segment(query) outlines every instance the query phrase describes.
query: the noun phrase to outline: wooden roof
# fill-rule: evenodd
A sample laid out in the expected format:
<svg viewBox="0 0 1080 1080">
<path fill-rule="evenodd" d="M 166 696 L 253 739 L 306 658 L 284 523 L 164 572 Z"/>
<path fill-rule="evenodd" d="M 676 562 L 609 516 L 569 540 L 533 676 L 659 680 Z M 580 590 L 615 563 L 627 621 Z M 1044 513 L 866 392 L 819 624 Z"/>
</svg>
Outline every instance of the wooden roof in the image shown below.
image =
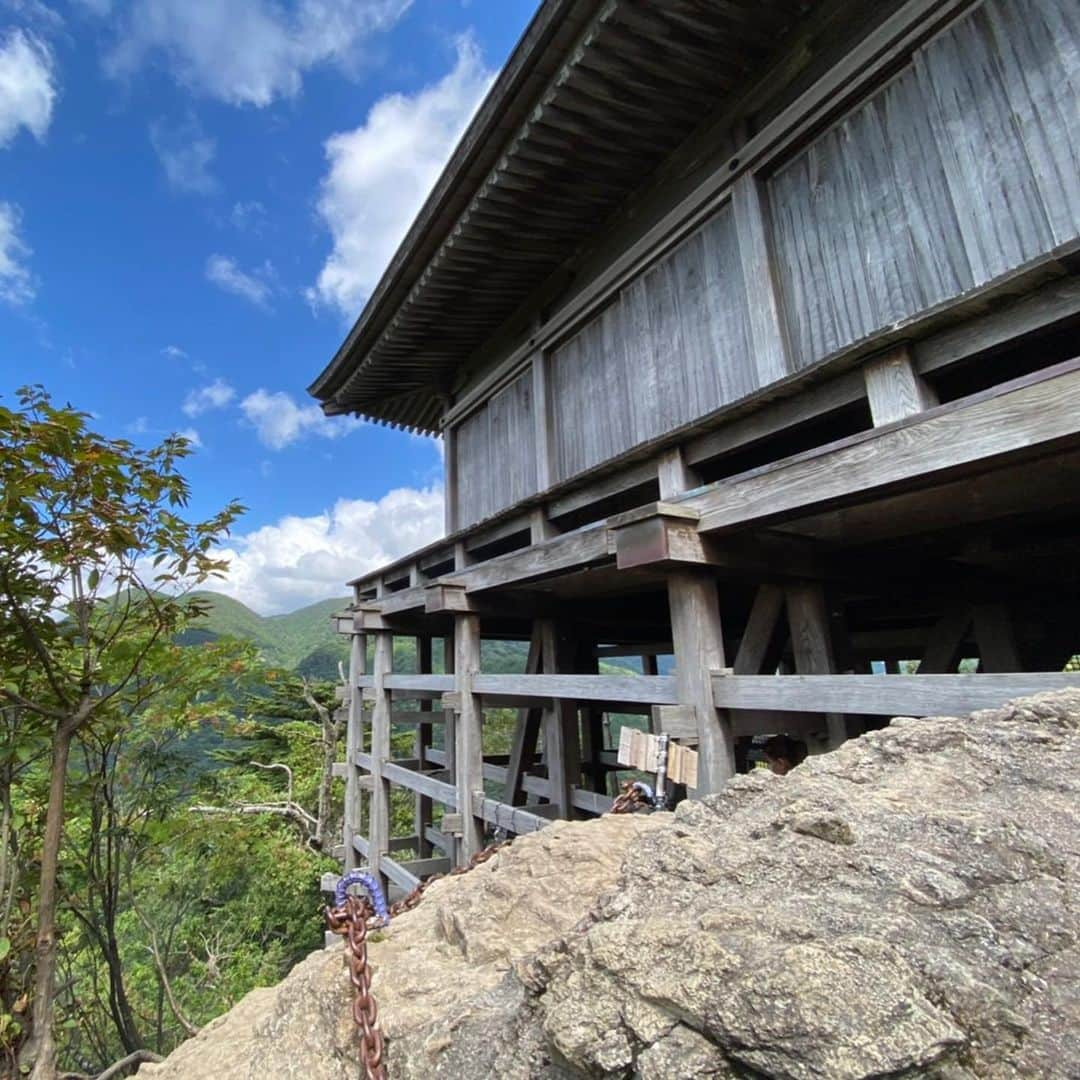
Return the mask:
<svg viewBox="0 0 1080 1080">
<path fill-rule="evenodd" d="M 354 413 L 399 427 L 436 433 L 455 371 L 589 237 L 734 88 L 765 60 L 793 22 L 811 6 L 806 0 L 545 0 L 477 114 L 360 317 L 332 361 L 309 388 L 328 414 Z"/>
</svg>

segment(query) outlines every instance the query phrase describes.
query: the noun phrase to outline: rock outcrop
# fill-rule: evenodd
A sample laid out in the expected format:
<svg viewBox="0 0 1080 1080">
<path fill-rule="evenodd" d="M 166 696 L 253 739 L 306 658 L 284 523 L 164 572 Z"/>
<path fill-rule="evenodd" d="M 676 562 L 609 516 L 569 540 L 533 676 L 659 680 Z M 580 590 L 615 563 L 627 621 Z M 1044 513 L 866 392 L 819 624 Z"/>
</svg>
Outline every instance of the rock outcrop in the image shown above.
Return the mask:
<svg viewBox="0 0 1080 1080">
<path fill-rule="evenodd" d="M 783 779 L 761 771 L 735 780 L 722 794 L 682 804 L 674 814 L 558 825 L 520 841 L 483 868 L 434 886 L 419 908 L 403 918 L 371 949 L 393 1080 L 475 1077 L 638 1077 L 649 1080 L 716 1077 L 869 1078 L 1079 1077 L 1080 1054 L 1080 691 L 1039 696 L 961 718 L 904 719 L 805 763 Z M 258 991 L 162 1064 L 139 1072 L 161 1080 L 228 1080 L 269 1076 L 336 1080 L 357 1075 L 341 954 L 331 952 L 308 959 L 278 989 Z"/>
</svg>

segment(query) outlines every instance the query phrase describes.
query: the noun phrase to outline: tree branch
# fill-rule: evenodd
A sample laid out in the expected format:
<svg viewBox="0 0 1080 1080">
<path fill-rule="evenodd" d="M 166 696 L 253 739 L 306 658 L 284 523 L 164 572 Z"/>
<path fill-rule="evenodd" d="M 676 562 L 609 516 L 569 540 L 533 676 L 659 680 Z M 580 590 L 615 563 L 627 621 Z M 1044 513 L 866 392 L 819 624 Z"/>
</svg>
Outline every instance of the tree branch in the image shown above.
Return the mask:
<svg viewBox="0 0 1080 1080">
<path fill-rule="evenodd" d="M 189 1021 L 176 1000 L 162 956 L 156 930 L 150 921 L 132 901 L 131 907 L 136 916 L 149 934 L 150 940 L 149 950 L 151 954 L 169 1005 L 174 1016 L 190 1037 L 198 1034 L 200 1029 Z"/>
<path fill-rule="evenodd" d="M 160 1063 L 163 1059 L 160 1055 L 145 1049 L 139 1049 L 111 1065 L 95 1077 L 85 1073 L 69 1072 L 59 1074 L 58 1080 L 112 1080 L 125 1070 L 136 1064 L 149 1063 Z"/>
</svg>

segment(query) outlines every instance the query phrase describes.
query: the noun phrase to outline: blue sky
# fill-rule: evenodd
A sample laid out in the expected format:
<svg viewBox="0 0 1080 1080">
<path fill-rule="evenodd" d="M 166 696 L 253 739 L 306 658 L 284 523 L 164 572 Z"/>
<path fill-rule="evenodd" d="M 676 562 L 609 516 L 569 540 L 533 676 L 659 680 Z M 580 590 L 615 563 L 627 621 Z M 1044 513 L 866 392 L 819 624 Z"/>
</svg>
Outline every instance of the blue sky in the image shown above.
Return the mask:
<svg viewBox="0 0 1080 1080">
<path fill-rule="evenodd" d="M 234 496 L 250 507 L 228 548 L 233 568 L 224 590 L 264 612 L 284 611 L 341 591 L 340 583 L 439 535 L 442 520 L 441 459 L 437 443 L 349 420 L 323 418 L 304 390 L 339 345 L 488 86 L 532 16 L 538 0 L 59 0 L 0 0 L 0 395 L 30 381 L 96 415 L 99 430 L 147 444 L 174 430 L 188 433 L 200 445 L 185 470 L 194 487 L 193 514 L 206 515 Z"/>
</svg>

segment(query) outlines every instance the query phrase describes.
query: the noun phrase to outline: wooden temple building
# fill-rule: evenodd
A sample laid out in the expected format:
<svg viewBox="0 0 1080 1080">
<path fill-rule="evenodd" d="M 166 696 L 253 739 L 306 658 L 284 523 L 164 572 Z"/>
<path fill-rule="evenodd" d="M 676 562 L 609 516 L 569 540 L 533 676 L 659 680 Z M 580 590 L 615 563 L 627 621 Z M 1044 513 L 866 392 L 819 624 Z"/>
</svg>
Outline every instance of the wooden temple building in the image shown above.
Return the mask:
<svg viewBox="0 0 1080 1080">
<path fill-rule="evenodd" d="M 610 808 L 615 757 L 604 716 L 633 713 L 699 752 L 698 794 L 717 791 L 734 772 L 737 740 L 759 732 L 795 732 L 819 752 L 892 716 L 953 713 L 1080 681 L 1066 669 L 1080 642 L 1080 4 L 1067 0 L 544 0 L 352 331 L 311 390 L 328 414 L 352 414 L 445 440 L 446 538 L 353 582 L 354 605 L 338 624 L 352 638 L 344 854 L 401 888 L 478 851 L 494 828 L 519 833 Z M 528 641 L 525 674 L 484 672 L 484 639 Z M 514 737 L 498 754 L 485 744 L 485 710 L 517 709 Z M 408 836 L 390 835 L 391 791 L 402 788 L 416 801 Z M 417 638 L 417 672 L 393 671 L 393 636 Z M 391 733 L 415 732 L 408 758 L 391 756 Z M 640 675 L 604 661 L 640 656 Z"/>
</svg>

